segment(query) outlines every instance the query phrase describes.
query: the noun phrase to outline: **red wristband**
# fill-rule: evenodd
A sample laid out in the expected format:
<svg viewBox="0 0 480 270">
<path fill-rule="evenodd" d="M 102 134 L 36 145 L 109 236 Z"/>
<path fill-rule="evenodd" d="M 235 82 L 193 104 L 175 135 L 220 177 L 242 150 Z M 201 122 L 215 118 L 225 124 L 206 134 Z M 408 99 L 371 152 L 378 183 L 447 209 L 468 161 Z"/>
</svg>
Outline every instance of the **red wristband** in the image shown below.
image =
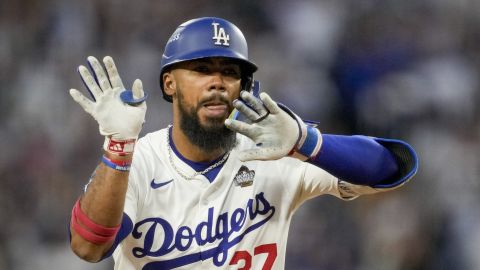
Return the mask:
<svg viewBox="0 0 480 270">
<path fill-rule="evenodd" d="M 82 211 L 80 205 L 80 200 L 78 200 L 72 210 L 72 216 L 71 220 L 72 226 L 76 233 L 86 240 L 95 244 L 104 244 L 114 240 L 120 228 L 120 225 L 113 227 L 108 227 L 98 224 L 94 222 L 86 215 Z"/>
<path fill-rule="evenodd" d="M 113 169 L 124 172 L 128 172 L 130 170 L 131 162 L 132 161 L 123 161 L 115 160 L 115 161 L 110 159 L 104 155 L 103 157 L 102 155 L 102 162 L 107 166 Z"/>
<path fill-rule="evenodd" d="M 132 162 L 131 160 L 120 160 L 112 159 L 108 157 L 105 155 L 104 154 L 103 158 L 107 159 L 112 163 L 119 166 L 130 166 Z"/>
<path fill-rule="evenodd" d="M 84 239 L 94 244 L 100 245 L 113 241 L 115 238 L 115 236 L 110 237 L 102 236 L 95 234 L 88 230 L 83 227 L 77 221 L 72 208 L 72 213 L 71 222 L 73 230 Z"/>
</svg>

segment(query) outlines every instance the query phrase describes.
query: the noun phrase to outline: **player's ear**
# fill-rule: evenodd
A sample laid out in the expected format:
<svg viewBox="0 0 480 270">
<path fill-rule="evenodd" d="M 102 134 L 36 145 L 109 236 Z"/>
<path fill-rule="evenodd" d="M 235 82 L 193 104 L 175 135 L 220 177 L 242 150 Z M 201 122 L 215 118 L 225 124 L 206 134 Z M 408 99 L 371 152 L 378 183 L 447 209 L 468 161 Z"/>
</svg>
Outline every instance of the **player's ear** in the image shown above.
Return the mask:
<svg viewBox="0 0 480 270">
<path fill-rule="evenodd" d="M 174 76 L 172 72 L 168 71 L 170 72 L 166 72 L 162 75 L 163 77 L 163 87 L 166 94 L 172 96 L 175 94 L 176 86 L 176 81 Z"/>
</svg>

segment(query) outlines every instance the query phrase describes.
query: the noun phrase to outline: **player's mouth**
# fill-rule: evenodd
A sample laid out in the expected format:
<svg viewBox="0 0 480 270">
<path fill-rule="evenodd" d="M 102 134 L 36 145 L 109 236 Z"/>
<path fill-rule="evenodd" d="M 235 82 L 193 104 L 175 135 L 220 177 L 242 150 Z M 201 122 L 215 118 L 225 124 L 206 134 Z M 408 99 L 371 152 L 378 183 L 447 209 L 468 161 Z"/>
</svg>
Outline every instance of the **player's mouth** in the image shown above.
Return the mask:
<svg viewBox="0 0 480 270">
<path fill-rule="evenodd" d="M 212 101 L 210 102 L 206 102 L 203 106 L 204 109 L 207 117 L 211 117 L 215 118 L 227 116 L 228 114 L 229 105 L 224 102 L 220 101 Z"/>
</svg>

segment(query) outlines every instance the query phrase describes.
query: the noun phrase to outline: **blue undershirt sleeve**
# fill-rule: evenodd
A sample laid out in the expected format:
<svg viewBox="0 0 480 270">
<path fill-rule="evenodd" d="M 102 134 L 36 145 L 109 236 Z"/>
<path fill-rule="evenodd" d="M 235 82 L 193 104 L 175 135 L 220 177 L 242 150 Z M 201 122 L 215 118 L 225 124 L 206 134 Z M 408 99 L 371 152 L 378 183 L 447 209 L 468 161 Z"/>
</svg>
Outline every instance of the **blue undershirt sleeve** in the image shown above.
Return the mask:
<svg viewBox="0 0 480 270">
<path fill-rule="evenodd" d="M 133 223 L 129 216 L 125 213 L 123 213 L 122 221 L 120 229 L 117 235 L 112 246 L 107 253 L 103 256 L 101 260 L 103 260 L 111 256 L 119 244 L 132 232 L 133 228 Z"/>
<path fill-rule="evenodd" d="M 398 178 L 399 165 L 395 156 L 389 149 L 385 147 L 374 138 L 360 135 L 351 136 L 322 134 L 323 142 L 319 154 L 314 158 L 307 161 L 321 168 L 340 179 L 354 184 L 363 185 L 374 186 L 379 184 L 398 180 L 392 180 L 392 178 Z"/>
</svg>

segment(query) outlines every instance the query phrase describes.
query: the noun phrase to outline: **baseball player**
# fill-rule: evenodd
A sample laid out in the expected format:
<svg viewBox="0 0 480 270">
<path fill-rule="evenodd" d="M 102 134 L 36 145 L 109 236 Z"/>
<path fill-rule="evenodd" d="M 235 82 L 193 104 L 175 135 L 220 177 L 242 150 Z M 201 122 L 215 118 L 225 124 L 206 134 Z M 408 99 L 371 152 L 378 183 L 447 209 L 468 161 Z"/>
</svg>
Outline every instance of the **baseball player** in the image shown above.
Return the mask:
<svg viewBox="0 0 480 270">
<path fill-rule="evenodd" d="M 173 115 L 172 125 L 138 139 L 146 113 L 146 97 L 140 80 L 135 80 L 131 90 L 126 90 L 112 58 L 106 56 L 101 64 L 95 57 L 88 57 L 89 68 L 80 65 L 78 71 L 92 98 L 87 98 L 74 88 L 69 91 L 73 99 L 98 122 L 100 134 L 105 136 L 104 153 L 83 193 L 73 207 L 70 225 L 71 248 L 82 259 L 95 262 L 113 255 L 116 269 L 264 269 L 284 269 L 288 231 L 291 219 L 297 208 L 308 199 L 327 194 L 350 201 L 358 196 L 391 190 L 401 186 L 415 175 L 419 163 L 414 150 L 403 141 L 362 136 L 323 135 L 317 125 L 304 121 L 286 106 L 276 103 L 265 91 L 257 95 L 258 85 L 252 77 L 258 67 L 248 59 L 247 44 L 242 32 L 232 23 L 220 18 L 208 17 L 187 21 L 178 27 L 167 42 L 161 61 L 160 84 L 165 100 L 172 103 Z"/>
</svg>

